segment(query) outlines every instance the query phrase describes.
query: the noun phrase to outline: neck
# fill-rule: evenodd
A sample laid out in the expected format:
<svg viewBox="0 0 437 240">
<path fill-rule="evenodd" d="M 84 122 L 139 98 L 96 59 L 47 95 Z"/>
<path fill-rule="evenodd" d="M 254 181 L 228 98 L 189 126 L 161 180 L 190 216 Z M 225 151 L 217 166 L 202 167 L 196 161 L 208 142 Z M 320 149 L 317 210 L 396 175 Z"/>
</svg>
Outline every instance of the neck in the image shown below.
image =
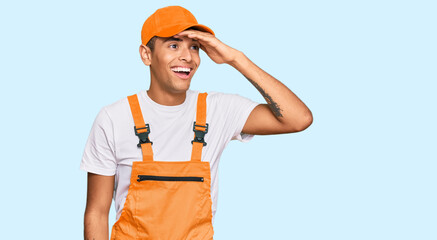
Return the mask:
<svg viewBox="0 0 437 240">
<path fill-rule="evenodd" d="M 174 106 L 182 104 L 185 100 L 186 96 L 186 92 L 178 93 L 173 93 L 161 92 L 159 93 L 150 89 L 147 92 L 148 96 L 155 102 L 161 105 L 170 106 Z"/>
</svg>

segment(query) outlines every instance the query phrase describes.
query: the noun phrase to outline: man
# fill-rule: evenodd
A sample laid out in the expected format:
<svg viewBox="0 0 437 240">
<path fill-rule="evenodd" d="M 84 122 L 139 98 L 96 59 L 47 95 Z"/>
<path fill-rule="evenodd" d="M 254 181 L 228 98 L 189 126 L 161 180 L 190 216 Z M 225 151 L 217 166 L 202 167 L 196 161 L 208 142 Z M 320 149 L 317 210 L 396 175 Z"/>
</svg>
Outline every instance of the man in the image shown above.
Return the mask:
<svg viewBox="0 0 437 240">
<path fill-rule="evenodd" d="M 112 228 L 111 239 L 212 239 L 213 234 L 212 225 L 217 203 L 217 167 L 221 153 L 228 142 L 233 139 L 248 141 L 254 135 L 289 133 L 305 130 L 312 122 L 312 114 L 302 101 L 282 83 L 258 67 L 241 52 L 228 46 L 217 39 L 211 29 L 199 23 L 187 9 L 175 6 L 159 9 L 146 20 L 143 26 L 140 56 L 145 65 L 150 67 L 150 89 L 131 96 L 103 108 L 96 118 L 87 143 L 80 168 L 88 172 L 88 183 L 87 204 L 85 212 L 85 239 L 108 239 L 108 214 L 113 196 L 117 213 L 117 221 Z M 267 104 L 258 104 L 237 95 L 217 93 L 203 94 L 189 90 L 191 80 L 200 64 L 199 49 L 203 50 L 214 63 L 231 65 L 256 87 L 266 100 Z"/>
</svg>

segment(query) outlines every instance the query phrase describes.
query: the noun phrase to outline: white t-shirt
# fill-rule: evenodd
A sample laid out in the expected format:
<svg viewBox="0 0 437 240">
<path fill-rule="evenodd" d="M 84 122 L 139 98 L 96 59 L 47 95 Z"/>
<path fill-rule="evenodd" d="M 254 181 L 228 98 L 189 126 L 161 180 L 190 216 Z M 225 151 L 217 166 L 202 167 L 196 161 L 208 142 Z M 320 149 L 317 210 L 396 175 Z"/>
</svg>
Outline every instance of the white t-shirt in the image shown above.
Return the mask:
<svg viewBox="0 0 437 240">
<path fill-rule="evenodd" d="M 117 221 L 120 216 L 128 191 L 130 183 L 132 161 L 142 161 L 141 148 L 137 147 L 139 140 L 134 131 L 134 123 L 127 97 L 102 108 L 95 120 L 86 144 L 80 168 L 85 171 L 101 175 L 110 176 L 115 175 L 114 198 Z M 191 161 L 192 143 L 194 134 L 193 125 L 196 117 L 197 103 L 197 91 L 188 90 L 183 104 L 175 106 L 166 106 L 158 104 L 148 97 L 148 93 L 144 90 L 138 93 L 138 97 L 145 123 L 150 124 L 150 131 L 149 138 L 153 143 L 152 147 L 155 161 Z M 208 133 L 204 136 L 207 144 L 203 149 L 201 161 L 209 161 L 211 172 L 211 193 L 213 221 L 217 207 L 218 189 L 218 168 L 219 160 L 223 150 L 230 140 L 248 141 L 254 136 L 240 133 L 250 113 L 259 104 L 235 94 L 228 94 L 212 92 L 207 95 L 207 117 L 206 121 L 209 125 Z"/>
</svg>

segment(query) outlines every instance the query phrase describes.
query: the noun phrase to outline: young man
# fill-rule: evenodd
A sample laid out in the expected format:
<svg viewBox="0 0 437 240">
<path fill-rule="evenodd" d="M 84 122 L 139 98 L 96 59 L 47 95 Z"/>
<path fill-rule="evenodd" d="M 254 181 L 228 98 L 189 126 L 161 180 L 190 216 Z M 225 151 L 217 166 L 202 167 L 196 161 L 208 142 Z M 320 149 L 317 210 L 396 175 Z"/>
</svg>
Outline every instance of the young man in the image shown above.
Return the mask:
<svg viewBox="0 0 437 240">
<path fill-rule="evenodd" d="M 249 141 L 254 135 L 289 133 L 305 130 L 312 122 L 312 114 L 302 101 L 284 85 L 251 62 L 243 53 L 226 45 L 216 38 L 213 31 L 204 25 L 200 25 L 191 13 L 182 7 L 173 6 L 159 9 L 146 20 L 143 26 L 140 53 L 143 63 L 150 68 L 150 86 L 148 91 L 142 91 L 103 108 L 97 116 L 86 145 L 81 168 L 88 172 L 88 183 L 87 204 L 85 212 L 85 239 L 109 239 L 108 214 L 113 196 L 118 219 L 112 228 L 111 239 L 213 239 L 212 225 L 217 203 L 217 172 L 219 158 L 226 144 L 231 140 Z M 203 50 L 216 64 L 226 63 L 232 66 L 257 88 L 268 104 L 258 104 L 237 95 L 219 93 L 201 94 L 189 89 L 191 80 L 200 64 L 199 49 Z"/>
</svg>

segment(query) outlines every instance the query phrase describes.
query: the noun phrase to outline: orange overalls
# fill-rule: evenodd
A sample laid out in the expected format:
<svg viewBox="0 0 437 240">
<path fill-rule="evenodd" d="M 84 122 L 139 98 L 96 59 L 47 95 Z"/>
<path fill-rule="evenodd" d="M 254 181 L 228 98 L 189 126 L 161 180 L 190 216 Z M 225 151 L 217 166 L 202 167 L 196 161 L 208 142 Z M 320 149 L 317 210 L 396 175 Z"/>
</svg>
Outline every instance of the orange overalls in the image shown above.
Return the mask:
<svg viewBox="0 0 437 240">
<path fill-rule="evenodd" d="M 205 145 L 204 136 L 208 130 L 208 124 L 206 124 L 206 93 L 198 94 L 196 120 L 193 125 L 194 137 L 191 161 L 175 162 L 163 162 L 153 161 L 152 143 L 148 137 L 150 130 L 149 125 L 145 124 L 139 104 L 137 95 L 128 96 L 128 99 L 135 125 L 135 133 L 140 139 L 138 146 L 142 148 L 143 161 L 137 161 L 133 162 L 129 189 L 121 215 L 112 228 L 111 240 L 128 240 L 132 239 L 151 240 L 213 240 L 213 235 L 211 201 L 210 189 L 211 183 L 209 162 L 201 162 L 202 149 Z"/>
</svg>

